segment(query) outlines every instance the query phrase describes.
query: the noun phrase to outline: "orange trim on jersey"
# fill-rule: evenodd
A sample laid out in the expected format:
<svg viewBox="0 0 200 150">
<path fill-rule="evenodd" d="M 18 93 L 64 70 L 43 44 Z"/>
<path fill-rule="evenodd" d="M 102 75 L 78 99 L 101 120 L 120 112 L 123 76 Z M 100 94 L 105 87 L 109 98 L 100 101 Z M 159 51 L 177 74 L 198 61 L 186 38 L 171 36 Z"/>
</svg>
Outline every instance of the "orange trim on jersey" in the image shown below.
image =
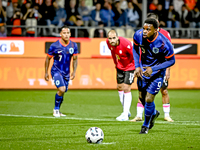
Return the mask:
<svg viewBox="0 0 200 150">
<path fill-rule="evenodd" d="M 79 54 L 77 53 L 78 54 L 73 54 L 73 56 L 77 56 Z"/>
<path fill-rule="evenodd" d="M 69 43 L 66 45 L 61 42 L 61 38 L 59 41 L 62 46 L 67 47 L 71 41 L 69 39 Z"/>
<path fill-rule="evenodd" d="M 47 54 L 47 56 L 51 58 L 52 57 L 54 56 Z"/>
<path fill-rule="evenodd" d="M 147 39 L 148 42 L 153 42 L 157 39 L 158 35 L 158 31 L 157 34 L 155 38 L 151 41 Z"/>
<path fill-rule="evenodd" d="M 139 44 L 135 43 L 134 39 L 133 42 L 137 47 Z"/>
<path fill-rule="evenodd" d="M 174 57 L 174 52 L 172 55 L 165 57 L 167 59 L 172 57 L 173 55 Z"/>
</svg>

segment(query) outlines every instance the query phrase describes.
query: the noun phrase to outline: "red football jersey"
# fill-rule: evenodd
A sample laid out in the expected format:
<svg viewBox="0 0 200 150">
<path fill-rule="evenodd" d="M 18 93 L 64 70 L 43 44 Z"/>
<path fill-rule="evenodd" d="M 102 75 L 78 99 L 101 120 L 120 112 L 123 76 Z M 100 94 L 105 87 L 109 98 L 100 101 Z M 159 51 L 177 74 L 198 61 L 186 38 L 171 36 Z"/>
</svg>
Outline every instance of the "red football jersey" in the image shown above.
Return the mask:
<svg viewBox="0 0 200 150">
<path fill-rule="evenodd" d="M 125 71 L 135 70 L 135 65 L 133 55 L 132 49 L 132 45 L 130 41 L 125 38 L 121 37 L 119 37 L 119 45 L 117 46 L 113 46 L 108 42 L 108 38 L 106 41 L 107 44 L 109 49 L 111 50 L 112 57 L 115 64 L 118 69 Z"/>
<path fill-rule="evenodd" d="M 163 34 L 166 38 L 168 38 L 171 43 L 171 37 L 168 31 L 165 30 L 161 28 L 159 28 L 159 32 Z"/>
</svg>

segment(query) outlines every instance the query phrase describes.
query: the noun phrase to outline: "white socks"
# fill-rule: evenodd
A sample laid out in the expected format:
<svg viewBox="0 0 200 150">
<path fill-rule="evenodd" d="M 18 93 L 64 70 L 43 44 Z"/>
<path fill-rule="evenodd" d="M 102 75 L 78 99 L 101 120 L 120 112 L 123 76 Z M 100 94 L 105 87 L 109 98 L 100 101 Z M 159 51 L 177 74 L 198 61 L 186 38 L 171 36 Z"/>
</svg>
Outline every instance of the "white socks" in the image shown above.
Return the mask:
<svg viewBox="0 0 200 150">
<path fill-rule="evenodd" d="M 142 118 L 144 109 L 144 106 L 140 103 L 138 101 L 137 106 L 137 117 Z"/>
<path fill-rule="evenodd" d="M 137 117 L 142 118 L 144 109 L 144 107 L 141 103 L 137 103 Z M 164 117 L 169 117 L 170 109 L 170 104 L 163 104 L 163 107 Z"/>
<path fill-rule="evenodd" d="M 129 113 L 132 100 L 132 96 L 131 92 L 125 93 L 123 92 L 125 91 L 118 91 L 119 95 L 120 101 L 123 107 L 123 112 L 128 114 Z"/>
<path fill-rule="evenodd" d="M 169 117 L 170 108 L 170 104 L 163 104 L 164 117 Z"/>
<path fill-rule="evenodd" d="M 123 107 L 124 104 L 124 91 L 118 91 L 121 104 L 122 104 Z"/>
<path fill-rule="evenodd" d="M 127 92 L 129 93 L 124 93 L 124 103 L 123 112 L 127 114 L 128 116 L 128 112 L 129 113 L 132 100 L 132 96 L 131 92 Z"/>
</svg>

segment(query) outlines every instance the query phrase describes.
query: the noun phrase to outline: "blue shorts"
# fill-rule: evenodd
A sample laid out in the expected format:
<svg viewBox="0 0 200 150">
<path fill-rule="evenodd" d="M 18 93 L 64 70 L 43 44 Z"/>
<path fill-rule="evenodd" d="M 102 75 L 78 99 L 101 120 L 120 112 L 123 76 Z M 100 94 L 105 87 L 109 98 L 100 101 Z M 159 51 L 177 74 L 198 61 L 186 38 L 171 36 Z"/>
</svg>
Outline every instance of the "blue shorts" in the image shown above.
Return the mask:
<svg viewBox="0 0 200 150">
<path fill-rule="evenodd" d="M 54 81 L 55 86 L 58 88 L 63 86 L 67 87 L 66 88 L 65 92 L 67 92 L 68 88 L 69 80 L 65 79 L 59 72 L 55 73 L 52 73 L 52 77 Z"/>
<path fill-rule="evenodd" d="M 144 79 L 142 81 L 139 77 L 137 81 L 138 89 L 140 91 L 144 91 L 148 92 L 153 95 L 156 95 L 159 91 L 162 86 L 164 77 L 164 75 L 163 75 L 159 73 L 155 75 L 149 79 L 142 78 Z"/>
</svg>

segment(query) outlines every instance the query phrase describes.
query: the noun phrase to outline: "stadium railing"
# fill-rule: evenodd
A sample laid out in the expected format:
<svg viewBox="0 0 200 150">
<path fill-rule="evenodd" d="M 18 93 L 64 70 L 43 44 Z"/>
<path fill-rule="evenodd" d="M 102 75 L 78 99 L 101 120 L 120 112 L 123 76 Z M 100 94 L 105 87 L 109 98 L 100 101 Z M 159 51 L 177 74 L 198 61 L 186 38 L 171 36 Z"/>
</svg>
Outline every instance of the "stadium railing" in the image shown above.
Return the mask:
<svg viewBox="0 0 200 150">
<path fill-rule="evenodd" d="M 26 33 L 27 29 L 30 29 L 34 31 L 34 34 L 31 36 L 38 37 L 58 37 L 60 36 L 59 31 L 60 28 L 56 26 L 33 26 L 20 25 L 22 26 L 5 25 L 7 34 L 8 37 L 12 36 L 11 33 L 12 29 L 15 28 L 21 28 L 22 30 L 22 35 L 19 36 L 25 37 L 27 36 Z M 200 28 L 162 28 L 169 32 L 172 38 L 196 39 L 200 39 Z M 124 27 L 104 27 L 107 33 L 110 29 L 114 29 L 117 30 L 119 36 L 123 36 L 127 38 L 132 38 L 135 32 L 136 31 L 141 28 L 135 28 L 128 26 Z M 89 34 L 89 38 L 93 38 L 94 33 L 94 29 L 98 29 L 100 27 L 92 27 L 88 26 L 88 27 L 85 26 L 81 27 L 73 26 L 69 26 L 70 28 L 75 30 L 74 35 L 74 37 L 78 37 L 78 29 L 87 29 L 87 30 Z"/>
</svg>

